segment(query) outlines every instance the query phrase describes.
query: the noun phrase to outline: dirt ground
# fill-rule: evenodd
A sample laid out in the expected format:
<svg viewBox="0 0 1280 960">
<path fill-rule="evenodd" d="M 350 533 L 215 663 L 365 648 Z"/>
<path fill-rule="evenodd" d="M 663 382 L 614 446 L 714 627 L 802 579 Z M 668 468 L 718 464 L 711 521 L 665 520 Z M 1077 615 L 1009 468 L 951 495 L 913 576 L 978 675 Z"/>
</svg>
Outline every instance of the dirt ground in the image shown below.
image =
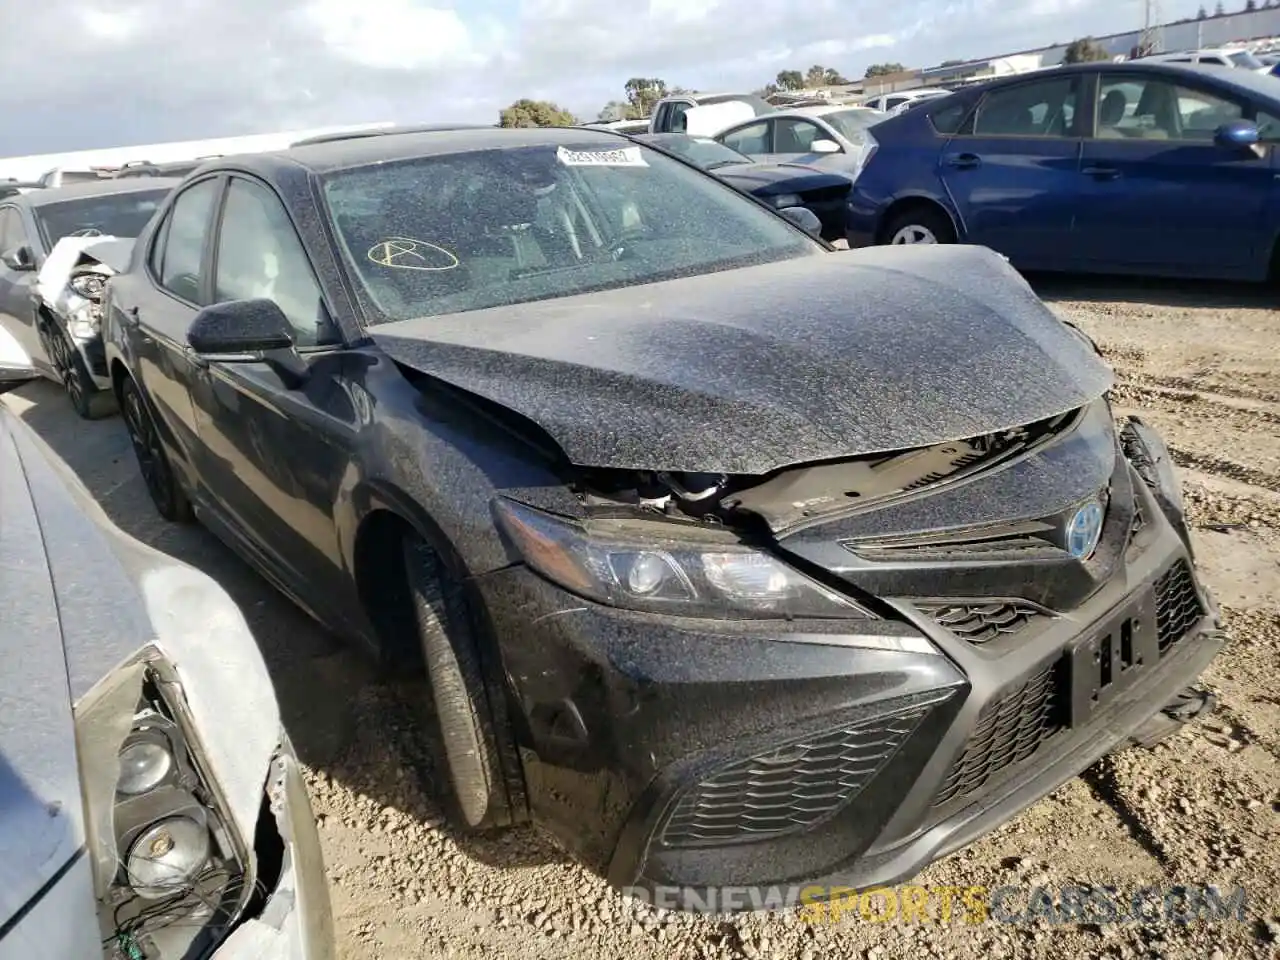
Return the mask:
<svg viewBox="0 0 1280 960">
<path fill-rule="evenodd" d="M 640 910 L 569 861 L 532 829 L 517 830 L 496 841 L 461 840 L 444 827 L 418 776 L 424 765 L 402 695 L 373 676 L 360 658 L 320 631 L 201 530 L 167 527 L 155 520 L 118 419 L 84 427 L 52 387 L 38 384 L 8 398 L 78 472 L 118 523 L 141 538 L 202 567 L 223 582 L 244 606 L 273 671 L 291 734 L 306 762 L 332 884 L 340 958 L 379 960 L 514 958 L 870 958 L 1206 958 L 1214 960 L 1280 956 L 1280 438 L 1280 297 L 1251 289 L 1036 279 L 1044 299 L 1095 337 L 1118 373 L 1116 398 L 1122 409 L 1136 411 L 1163 432 L 1181 469 L 1201 567 L 1224 610 L 1231 642 L 1203 679 L 1221 700 L 1216 716 L 1193 724 L 1156 750 L 1129 750 L 1106 759 L 996 832 L 928 869 L 916 883 L 962 886 L 1113 884 L 1126 892 L 1150 884 L 1242 886 L 1248 891 L 1248 922 L 1173 924 L 895 925 L 851 919 L 814 926 L 793 913 L 720 919 Z"/>
</svg>

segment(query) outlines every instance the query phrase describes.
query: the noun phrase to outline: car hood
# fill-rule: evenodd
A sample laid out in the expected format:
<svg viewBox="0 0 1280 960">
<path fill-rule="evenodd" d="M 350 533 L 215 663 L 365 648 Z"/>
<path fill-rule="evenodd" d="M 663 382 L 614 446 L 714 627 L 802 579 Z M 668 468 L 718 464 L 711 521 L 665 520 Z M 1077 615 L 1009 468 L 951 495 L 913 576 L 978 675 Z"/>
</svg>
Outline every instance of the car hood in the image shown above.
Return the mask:
<svg viewBox="0 0 1280 960">
<path fill-rule="evenodd" d="M 708 171 L 744 191 L 755 194 L 802 193 L 807 191 L 839 187 L 851 188 L 852 180 L 848 177 L 802 165 L 774 164 L 736 164 Z"/>
<path fill-rule="evenodd" d="M 60 314 L 64 314 L 71 308 L 85 301 L 68 288 L 68 282 L 74 269 L 83 264 L 98 262 L 106 266 L 111 273 L 123 272 L 127 266 L 135 240 L 103 236 L 86 237 L 64 237 L 55 244 L 37 275 L 36 290 L 41 300 Z"/>
<path fill-rule="evenodd" d="M 759 475 L 788 465 L 890 451 L 978 436 L 1069 411 L 1103 394 L 1112 382 L 1111 372 L 1080 337 L 1057 319 L 1002 257 L 982 247 L 915 246 L 820 254 L 762 266 L 498 308 L 396 322 L 372 328 L 373 339 L 393 360 L 507 408 L 542 427 L 573 462 L 583 466 Z"/>
<path fill-rule="evenodd" d="M 270 680 L 238 607 L 209 577 L 142 544 L 112 526 L 88 492 L 28 428 L 0 404 L 0 609 L 6 610 L 2 635 L 4 668 L 0 674 L 0 929 L 25 907 L 87 844 L 74 720 L 76 704 L 100 682 L 150 644 L 158 648 L 175 668 L 211 774 L 221 789 L 236 829 L 252 842 L 268 768 L 280 738 L 280 717 Z"/>
</svg>

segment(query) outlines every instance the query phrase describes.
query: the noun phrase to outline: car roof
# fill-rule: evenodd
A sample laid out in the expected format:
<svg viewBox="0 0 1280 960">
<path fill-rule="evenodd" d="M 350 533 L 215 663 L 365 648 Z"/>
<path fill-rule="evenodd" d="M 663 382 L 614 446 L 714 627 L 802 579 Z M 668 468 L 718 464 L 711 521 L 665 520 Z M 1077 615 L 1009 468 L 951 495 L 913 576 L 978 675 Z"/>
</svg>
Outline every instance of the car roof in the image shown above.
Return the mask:
<svg viewBox="0 0 1280 960">
<path fill-rule="evenodd" d="M 133 193 L 154 191 L 160 189 L 171 189 L 182 181 L 178 178 L 150 177 L 134 177 L 117 179 L 111 178 L 100 181 L 83 182 L 55 188 L 41 188 L 22 195 L 29 205 L 34 208 L 69 200 Z"/>
<path fill-rule="evenodd" d="M 205 173 L 220 169 L 239 169 L 270 178 L 287 177 L 300 171 L 323 175 L 335 171 L 387 162 L 486 150 L 518 149 L 522 147 L 597 144 L 606 150 L 630 139 L 606 128 L 569 127 L 523 128 L 482 127 L 471 129 L 454 129 L 346 139 L 295 146 L 284 150 L 223 157 L 203 165 L 197 173 Z"/>
<path fill-rule="evenodd" d="M 1193 78 L 1232 88 L 1241 93 L 1280 105 L 1280 85 L 1276 85 L 1276 78 L 1249 70 L 1233 69 L 1189 63 L 1174 63 L 1143 58 L 1142 59 L 1117 62 L 1105 61 L 1062 65 L 1050 71 L 1034 71 L 985 81 L 965 88 L 966 92 L 972 90 L 980 92 L 1018 84 L 1034 77 L 1106 72 L 1149 73 L 1174 78 Z"/>
</svg>

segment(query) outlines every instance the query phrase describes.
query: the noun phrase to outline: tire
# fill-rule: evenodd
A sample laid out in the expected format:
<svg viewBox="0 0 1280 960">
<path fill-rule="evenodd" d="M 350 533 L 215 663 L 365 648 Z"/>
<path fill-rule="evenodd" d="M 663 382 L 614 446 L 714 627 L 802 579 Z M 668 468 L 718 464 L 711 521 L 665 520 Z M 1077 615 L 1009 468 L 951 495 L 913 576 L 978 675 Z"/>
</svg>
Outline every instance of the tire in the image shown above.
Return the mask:
<svg viewBox="0 0 1280 960">
<path fill-rule="evenodd" d="M 48 358 L 74 409 L 81 418 L 88 420 L 98 419 L 112 412 L 114 406 L 110 394 L 97 388 L 81 355 L 61 329 L 51 321 L 43 321 L 40 325 L 40 338 Z"/>
<path fill-rule="evenodd" d="M 169 522 L 188 523 L 195 519 L 192 505 L 180 487 L 159 437 L 158 432 L 137 385 L 130 377 L 125 376 L 120 386 L 120 407 L 144 482 L 159 514 Z"/>
<path fill-rule="evenodd" d="M 892 217 L 888 222 L 884 230 L 882 243 L 889 245 L 956 243 L 955 230 L 950 220 L 944 212 L 933 206 L 920 205 L 911 207 Z"/>
<path fill-rule="evenodd" d="M 490 703 L 503 703 L 500 690 L 490 698 L 474 638 L 473 615 L 461 587 L 429 545 L 411 534 L 404 542 L 404 563 L 426 670 L 427 689 L 422 692 L 422 709 L 434 770 L 438 778 L 436 793 L 452 826 L 469 833 L 489 831 L 519 822 L 527 818 L 527 806 L 517 752 L 505 720 L 505 709 L 496 719 Z"/>
</svg>

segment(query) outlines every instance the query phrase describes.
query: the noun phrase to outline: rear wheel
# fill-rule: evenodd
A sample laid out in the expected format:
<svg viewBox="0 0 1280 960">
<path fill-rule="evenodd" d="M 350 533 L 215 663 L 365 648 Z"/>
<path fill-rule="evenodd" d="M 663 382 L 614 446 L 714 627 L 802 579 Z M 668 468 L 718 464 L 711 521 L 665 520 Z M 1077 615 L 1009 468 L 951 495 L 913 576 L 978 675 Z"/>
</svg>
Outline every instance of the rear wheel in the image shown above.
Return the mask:
<svg viewBox="0 0 1280 960">
<path fill-rule="evenodd" d="M 144 482 L 157 510 L 163 518 L 172 522 L 189 523 L 193 518 L 193 511 L 189 500 L 179 486 L 153 420 L 134 381 L 126 375 L 120 385 L 120 407 Z"/>
<path fill-rule="evenodd" d="M 515 746 L 506 725 L 498 691 L 489 698 L 475 640 L 473 616 L 460 583 L 451 575 L 433 549 L 413 534 L 404 539 L 404 562 L 428 679 L 423 712 L 436 775 L 448 779 L 437 792 L 452 823 L 470 833 L 505 826 L 526 818 L 524 791 Z"/>
<path fill-rule="evenodd" d="M 893 216 L 886 226 L 884 233 L 884 242 L 891 245 L 937 244 L 952 243 L 956 241 L 955 231 L 948 217 L 941 211 L 934 207 L 921 205 L 909 208 Z"/>
</svg>

